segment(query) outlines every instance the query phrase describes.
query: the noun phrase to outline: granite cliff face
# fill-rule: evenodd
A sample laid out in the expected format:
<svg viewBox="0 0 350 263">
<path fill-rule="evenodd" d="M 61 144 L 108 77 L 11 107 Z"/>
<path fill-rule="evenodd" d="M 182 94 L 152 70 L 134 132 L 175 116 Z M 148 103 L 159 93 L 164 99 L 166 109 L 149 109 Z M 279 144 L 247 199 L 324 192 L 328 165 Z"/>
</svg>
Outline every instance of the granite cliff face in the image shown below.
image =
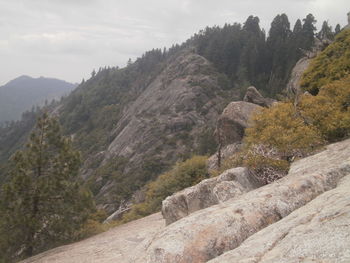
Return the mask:
<svg viewBox="0 0 350 263">
<path fill-rule="evenodd" d="M 188 136 L 196 136 L 199 132 L 206 124 L 213 127 L 223 105 L 223 99 L 215 93 L 221 90 L 216 79 L 212 76 L 204 73 L 205 70 L 213 70 L 207 60 L 200 56 L 192 53 L 185 53 L 178 57 L 167 66 L 164 70 L 124 112 L 123 116 L 112 133 L 115 138 L 109 146 L 106 152 L 106 158 L 112 155 L 116 155 L 126 157 L 132 162 L 140 162 L 143 157 L 164 143 L 162 139 L 170 139 L 174 137 L 174 133 L 188 132 Z M 180 145 L 177 151 L 181 151 L 184 145 Z M 165 151 L 162 155 L 166 156 L 169 151 Z"/>
<path fill-rule="evenodd" d="M 135 100 L 127 104 L 110 134 L 111 142 L 104 150 L 89 158 L 86 162 L 83 171 L 83 177 L 88 181 L 97 167 L 88 166 L 95 159 L 102 159 L 99 166 L 103 166 L 121 159 L 127 161 L 122 172 L 127 176 L 131 174 L 145 174 L 144 167 L 147 162 L 155 166 L 165 161 L 167 165 L 172 165 L 180 158 L 194 153 L 199 146 L 202 134 L 209 130 L 211 134 L 216 125 L 216 121 L 224 106 L 226 99 L 217 79 L 217 73 L 210 63 L 204 58 L 186 49 L 174 58 L 168 60 L 164 68 L 139 94 Z M 98 203 L 110 212 L 116 209 L 117 203 L 111 194 L 112 190 L 118 190 L 112 180 L 105 180 L 101 177 L 96 177 L 94 185 L 100 185 L 96 196 Z M 135 182 L 141 179 L 135 177 Z"/>
</svg>

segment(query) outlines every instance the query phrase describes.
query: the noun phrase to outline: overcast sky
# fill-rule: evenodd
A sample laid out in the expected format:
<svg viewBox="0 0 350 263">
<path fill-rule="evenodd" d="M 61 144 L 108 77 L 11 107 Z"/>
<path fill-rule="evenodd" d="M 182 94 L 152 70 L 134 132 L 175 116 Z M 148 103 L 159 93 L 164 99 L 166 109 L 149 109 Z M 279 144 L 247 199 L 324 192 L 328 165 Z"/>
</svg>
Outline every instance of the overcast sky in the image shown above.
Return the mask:
<svg viewBox="0 0 350 263">
<path fill-rule="evenodd" d="M 142 0 L 7 0 L 0 0 L 0 86 L 21 75 L 40 76 L 59 78 L 72 82 L 79 82 L 84 78 L 88 78 L 93 69 L 105 66 L 124 66 L 129 58 L 135 59 L 145 51 L 154 48 L 168 47 L 175 43 L 181 43 L 198 31 L 208 26 L 237 22 L 243 23 L 249 15 L 257 15 L 261 21 L 260 25 L 268 31 L 271 21 L 277 14 L 286 13 L 293 25 L 297 18 L 304 18 L 308 13 L 312 13 L 318 21 L 318 29 L 323 20 L 328 20 L 330 24 L 334 26 L 339 23 L 343 26 L 347 23 L 346 14 L 350 9 L 349 0 Z"/>
</svg>

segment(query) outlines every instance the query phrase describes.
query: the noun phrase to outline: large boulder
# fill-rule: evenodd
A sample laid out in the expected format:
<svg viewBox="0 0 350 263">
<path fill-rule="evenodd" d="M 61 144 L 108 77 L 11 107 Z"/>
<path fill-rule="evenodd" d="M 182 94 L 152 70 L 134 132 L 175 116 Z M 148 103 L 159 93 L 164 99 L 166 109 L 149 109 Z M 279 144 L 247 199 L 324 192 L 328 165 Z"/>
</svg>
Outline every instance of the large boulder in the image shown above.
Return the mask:
<svg viewBox="0 0 350 263">
<path fill-rule="evenodd" d="M 218 120 L 217 127 L 215 132 L 219 142 L 222 146 L 239 142 L 241 141 L 244 135 L 244 131 L 248 126 L 248 122 L 250 118 L 253 113 L 259 111 L 262 107 L 258 105 L 252 103 L 241 101 L 236 102 L 232 102 L 226 107 L 221 115 Z"/>
<path fill-rule="evenodd" d="M 254 86 L 249 86 L 251 87 L 248 87 L 245 95 L 243 99 L 243 101 L 249 102 L 264 107 L 269 107 L 276 101 L 272 99 L 263 97 L 260 93 Z"/>
<path fill-rule="evenodd" d="M 226 171 L 217 177 L 204 180 L 196 185 L 174 194 L 166 198 L 162 203 L 162 213 L 167 225 L 172 223 L 196 211 L 228 200 L 241 195 L 262 185 L 253 177 L 251 177 L 247 168 L 238 167 L 240 168 L 234 168 Z"/>
<path fill-rule="evenodd" d="M 284 218 L 297 209 L 303 206 L 321 194 L 334 188 L 342 178 L 350 173 L 350 139 L 345 141 L 328 146 L 326 150 L 315 155 L 298 161 L 292 164 L 289 174 L 285 177 L 271 184 L 258 188 L 238 197 L 208 208 L 200 210 L 168 226 L 146 242 L 142 244 L 143 248 L 137 248 L 137 252 L 131 262 L 154 263 L 166 263 L 205 262 L 239 246 L 244 240 L 266 227 Z M 340 215 L 334 213 L 334 217 Z M 314 242 L 318 241 L 316 236 Z"/>
</svg>

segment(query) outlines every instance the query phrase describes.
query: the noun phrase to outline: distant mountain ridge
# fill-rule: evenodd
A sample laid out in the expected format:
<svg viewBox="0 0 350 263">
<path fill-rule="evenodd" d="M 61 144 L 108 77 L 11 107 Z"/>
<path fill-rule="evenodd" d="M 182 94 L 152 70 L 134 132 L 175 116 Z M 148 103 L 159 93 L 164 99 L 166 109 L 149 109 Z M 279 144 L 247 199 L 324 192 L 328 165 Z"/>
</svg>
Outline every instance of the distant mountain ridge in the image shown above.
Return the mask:
<svg viewBox="0 0 350 263">
<path fill-rule="evenodd" d="M 77 85 L 62 80 L 51 78 L 42 77 L 34 78 L 24 75 L 10 81 L 6 84 L 0 87 L 0 123 L 20 119 L 21 115 L 24 111 L 29 110 L 33 106 L 45 104 L 45 100 L 50 101 L 54 99 L 58 99 L 64 95 L 68 95 Z"/>
</svg>

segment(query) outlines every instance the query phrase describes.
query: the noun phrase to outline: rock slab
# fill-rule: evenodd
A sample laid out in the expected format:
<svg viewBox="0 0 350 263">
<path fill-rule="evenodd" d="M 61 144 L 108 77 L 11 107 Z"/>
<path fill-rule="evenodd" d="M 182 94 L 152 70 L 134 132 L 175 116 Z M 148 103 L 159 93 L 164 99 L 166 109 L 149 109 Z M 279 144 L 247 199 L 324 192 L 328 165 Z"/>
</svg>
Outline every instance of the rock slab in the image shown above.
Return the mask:
<svg viewBox="0 0 350 263">
<path fill-rule="evenodd" d="M 204 262 L 241 262 L 249 263 L 256 262 L 349 262 L 350 180 L 350 139 L 336 144 L 329 145 L 325 151 L 294 163 L 288 176 L 272 184 L 251 191 L 238 197 L 196 212 L 166 227 L 163 219 L 160 213 L 116 227 L 106 232 L 70 245 L 59 247 L 22 261 L 26 263 L 44 263 L 48 262 L 67 263 L 79 262 L 84 263 L 98 262 L 131 263 L 191 262 L 195 263 Z"/>
<path fill-rule="evenodd" d="M 339 184 L 336 188 L 321 195 L 303 207 L 295 211 L 280 221 L 266 228 L 250 237 L 237 248 L 218 257 L 210 261 L 210 263 L 230 263 L 234 262 L 255 263 L 267 263 L 278 262 L 283 263 L 306 262 L 350 262 L 350 175 L 347 175 Z"/>
<path fill-rule="evenodd" d="M 152 238 L 154 234 L 158 232 L 166 226 L 160 212 L 147 217 L 116 227 L 105 232 L 75 243 L 68 245 L 55 248 L 20 262 L 23 263 L 112 263 L 125 263 L 129 261 L 136 246 L 148 238 Z"/>
<path fill-rule="evenodd" d="M 336 187 L 341 178 L 350 173 L 350 140 L 328 145 L 326 150 L 317 154 L 295 162 L 292 166 L 288 175 L 280 180 L 249 192 L 241 196 L 196 212 L 171 224 L 154 236 L 152 240 L 142 244 L 143 248 L 138 250 L 132 262 L 153 263 L 197 263 L 206 262 L 238 247 L 249 237 L 268 226 L 284 218 L 297 209 L 305 205 L 321 194 Z"/>
<path fill-rule="evenodd" d="M 247 168 L 238 167 L 226 171 L 217 177 L 201 181 L 200 183 L 196 185 L 174 194 L 166 198 L 162 203 L 162 213 L 167 225 L 172 223 L 196 211 L 228 200 L 235 197 L 242 195 L 242 194 L 257 188 L 262 185 L 253 177 L 249 173 Z"/>
</svg>

